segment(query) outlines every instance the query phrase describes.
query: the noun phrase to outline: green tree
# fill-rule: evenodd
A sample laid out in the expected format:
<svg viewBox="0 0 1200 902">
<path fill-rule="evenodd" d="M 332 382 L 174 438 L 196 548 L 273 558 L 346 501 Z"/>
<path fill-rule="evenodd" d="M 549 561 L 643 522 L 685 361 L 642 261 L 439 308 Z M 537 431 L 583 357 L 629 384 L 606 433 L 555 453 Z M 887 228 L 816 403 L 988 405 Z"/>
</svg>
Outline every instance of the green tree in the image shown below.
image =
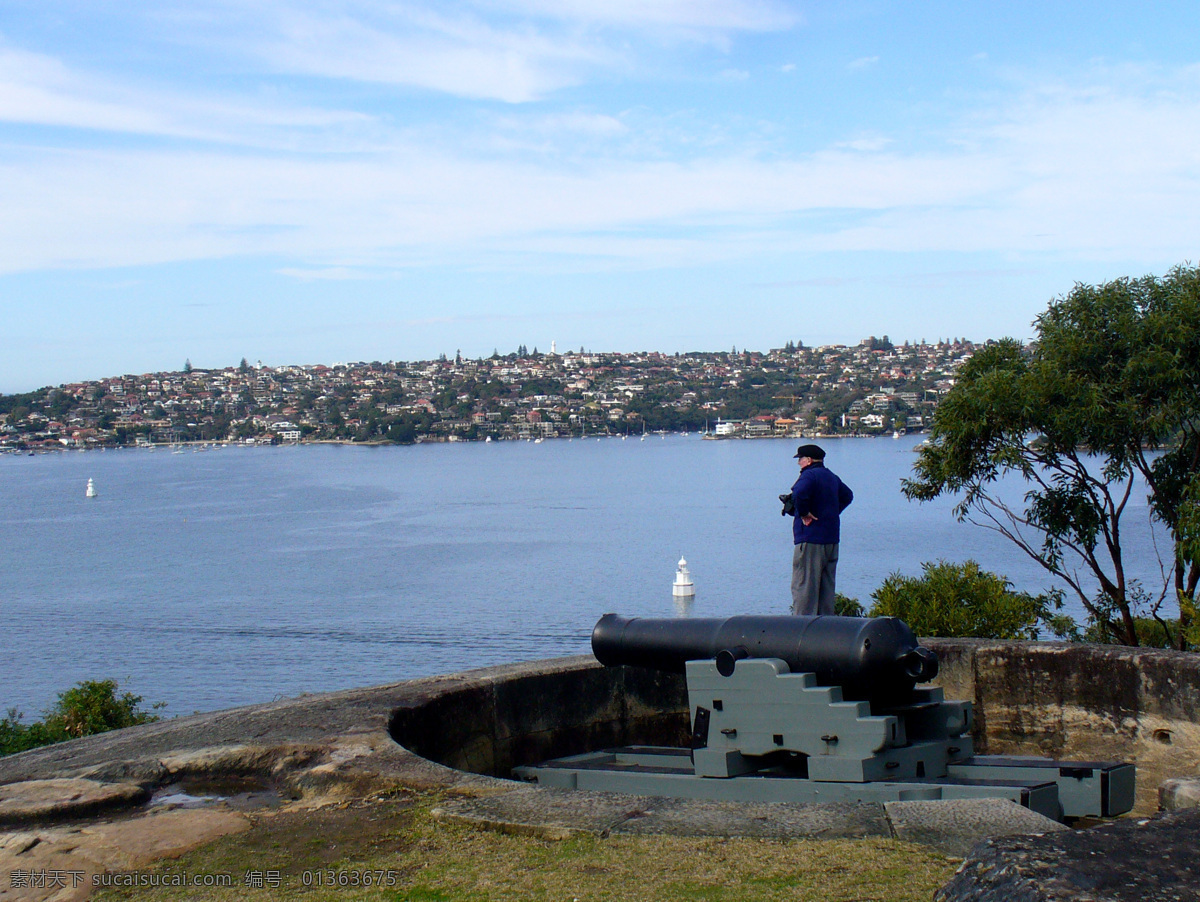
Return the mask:
<svg viewBox="0 0 1200 902">
<path fill-rule="evenodd" d="M 390 426 L 386 433 L 386 439 L 391 442 L 403 444 L 411 444 L 415 442 L 416 436 L 416 430 L 410 422 L 400 421 Z"/>
<path fill-rule="evenodd" d="M 159 716 L 141 709 L 142 697 L 126 692 L 118 695 L 118 683 L 113 680 L 84 681 L 58 695 L 57 701 L 46 713 L 43 720 L 28 724 L 23 723 L 23 715 L 11 707 L 4 718 L 0 718 L 0 756 L 72 739 L 159 720 Z M 151 706 L 156 709 L 164 707 L 163 702 Z"/>
<path fill-rule="evenodd" d="M 1125 644 L 1139 645 L 1137 616 L 1150 617 L 1172 636 L 1172 646 L 1187 647 L 1200 577 L 1200 373 L 1200 269 L 1178 267 L 1162 278 L 1120 279 L 1099 286 L 1077 285 L 1036 320 L 1037 340 L 1029 350 L 1010 338 L 983 348 L 960 370 L 958 380 L 935 412 L 931 438 L 902 488 L 909 497 L 926 501 L 947 494 L 959 495 L 956 516 L 998 531 L 1065 584 L 1083 604 L 1093 627 Z M 1147 489 L 1151 513 L 1170 533 L 1174 553 L 1162 586 L 1148 588 L 1127 577 L 1121 524 L 1136 483 Z M 1024 504 L 1008 500 L 999 490 L 1003 478 L 1017 476 L 1025 487 Z M 1162 606 L 1168 597 L 1178 605 L 1179 620 L 1166 620 Z"/>
<path fill-rule="evenodd" d="M 980 569 L 978 563 L 969 560 L 960 565 L 943 561 L 922 564 L 923 574 L 919 577 L 904 576 L 897 572 L 889 575 L 879 589 L 872 593 L 873 604 L 868 612 L 871 617 L 893 616 L 905 621 L 916 634 L 927 636 L 990 638 L 999 639 L 1036 639 L 1039 633 L 1039 623 L 1044 623 L 1055 632 L 1062 632 L 1061 620 L 1052 612 L 1061 607 L 1061 593 L 1056 590 L 1037 596 L 1014 592 L 1011 583 L 1003 577 Z"/>
</svg>

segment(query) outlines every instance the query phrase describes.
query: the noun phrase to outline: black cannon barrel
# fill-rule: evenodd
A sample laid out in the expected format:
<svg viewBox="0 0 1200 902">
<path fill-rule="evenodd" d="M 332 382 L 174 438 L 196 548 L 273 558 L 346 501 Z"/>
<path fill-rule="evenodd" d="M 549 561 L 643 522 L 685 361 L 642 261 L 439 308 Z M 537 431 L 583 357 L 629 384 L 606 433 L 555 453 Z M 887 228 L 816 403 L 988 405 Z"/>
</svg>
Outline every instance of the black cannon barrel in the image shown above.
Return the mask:
<svg viewBox="0 0 1200 902">
<path fill-rule="evenodd" d="M 737 616 L 726 619 L 683 618 L 677 619 L 624 618 L 616 614 L 606 614 L 597 622 L 592 635 L 593 654 L 603 665 L 628 665 L 668 672 L 684 672 L 686 661 L 718 658 L 718 665 L 728 669 L 739 657 L 778 658 L 785 661 L 792 672 L 813 672 L 821 686 L 841 686 L 847 699 L 899 699 L 911 693 L 915 683 L 932 680 L 938 673 L 938 659 L 932 651 L 919 645 L 910 628 L 898 618 L 862 618 L 831 616 Z"/>
</svg>

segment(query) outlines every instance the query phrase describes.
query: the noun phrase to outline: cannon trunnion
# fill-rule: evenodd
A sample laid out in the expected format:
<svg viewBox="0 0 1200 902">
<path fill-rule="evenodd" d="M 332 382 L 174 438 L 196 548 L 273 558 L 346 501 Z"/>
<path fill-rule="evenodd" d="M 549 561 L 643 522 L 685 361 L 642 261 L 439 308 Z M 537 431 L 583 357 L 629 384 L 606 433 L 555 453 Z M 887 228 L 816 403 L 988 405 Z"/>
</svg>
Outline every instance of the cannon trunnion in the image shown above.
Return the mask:
<svg viewBox="0 0 1200 902">
<path fill-rule="evenodd" d="M 1118 815 L 1131 809 L 1134 801 L 1134 766 L 1118 762 L 1063 762 L 1039 758 L 973 755 L 971 702 L 945 700 L 941 689 L 916 685 L 937 676 L 937 655 L 920 646 L 907 625 L 895 618 L 741 616 L 725 619 L 627 619 L 608 613 L 594 627 L 593 654 L 606 666 L 635 666 L 686 674 L 692 731 L 691 749 L 636 747 L 601 750 L 516 769 L 516 776 L 553 787 L 720 800 L 803 802 L 884 801 L 1004 797 L 1055 819 Z"/>
</svg>

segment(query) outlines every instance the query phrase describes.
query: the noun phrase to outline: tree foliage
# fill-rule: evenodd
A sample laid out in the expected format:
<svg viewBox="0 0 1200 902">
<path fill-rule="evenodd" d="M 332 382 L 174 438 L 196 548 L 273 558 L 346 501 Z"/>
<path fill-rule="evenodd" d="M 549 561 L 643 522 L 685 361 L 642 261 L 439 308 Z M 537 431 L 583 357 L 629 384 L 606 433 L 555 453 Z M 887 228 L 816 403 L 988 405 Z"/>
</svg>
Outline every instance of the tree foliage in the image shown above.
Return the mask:
<svg viewBox="0 0 1200 902">
<path fill-rule="evenodd" d="M 1055 591 L 1036 596 L 1013 591 L 1011 583 L 1003 577 L 980 569 L 978 563 L 969 560 L 962 564 L 942 562 L 922 564 L 923 574 L 919 577 L 908 577 L 897 572 L 890 575 L 872 595 L 874 602 L 869 611 L 871 617 L 893 616 L 902 619 L 916 634 L 924 636 L 993 638 L 995 639 L 1038 639 L 1040 625 L 1045 623 L 1054 633 L 1061 629 L 1055 612 L 1061 605 L 1061 592 Z"/>
<path fill-rule="evenodd" d="M 860 617 L 866 616 L 865 610 L 861 603 L 840 593 L 835 593 L 835 607 L 834 612 L 837 616 Z"/>
<path fill-rule="evenodd" d="M 0 718 L 0 756 L 72 739 L 159 720 L 159 716 L 141 709 L 142 697 L 126 692 L 118 695 L 118 683 L 112 680 L 82 682 L 59 694 L 56 703 L 46 713 L 43 720 L 28 724 L 23 723 L 23 715 L 14 708 L 9 709 L 5 717 Z M 163 707 L 157 703 L 154 708 Z"/>
<path fill-rule="evenodd" d="M 1093 626 L 1129 645 L 1139 645 L 1137 617 L 1150 617 L 1172 633 L 1172 646 L 1184 647 L 1194 613 L 1200 570 L 1200 286 L 1199 269 L 1179 266 L 1163 278 L 1120 279 L 1097 286 L 1078 284 L 1067 296 L 1056 299 L 1036 321 L 1037 340 L 1029 350 L 1010 338 L 986 347 L 962 368 L 957 382 L 935 413 L 931 440 L 920 452 L 912 479 L 904 481 L 904 494 L 921 501 L 956 494 L 958 517 L 999 531 L 1070 588 L 1082 603 Z M 1163 584 L 1144 587 L 1128 578 L 1120 530 L 1136 484 L 1148 492 L 1150 514 L 1165 526 L 1174 546 L 1171 559 L 1163 561 Z M 1025 484 L 1024 506 L 1001 496 L 1000 480 L 1014 474 Z M 1161 610 L 1168 597 L 1179 606 L 1179 619 L 1173 630 Z"/>
</svg>

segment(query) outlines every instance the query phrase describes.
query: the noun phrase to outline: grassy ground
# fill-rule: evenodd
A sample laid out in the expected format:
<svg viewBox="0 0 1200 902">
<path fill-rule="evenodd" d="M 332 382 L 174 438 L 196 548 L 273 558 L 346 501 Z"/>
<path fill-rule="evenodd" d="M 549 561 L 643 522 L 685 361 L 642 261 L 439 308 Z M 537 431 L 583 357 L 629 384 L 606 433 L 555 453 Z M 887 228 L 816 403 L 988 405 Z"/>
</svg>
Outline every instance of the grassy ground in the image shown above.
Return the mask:
<svg viewBox="0 0 1200 902">
<path fill-rule="evenodd" d="M 557 902 L 749 902 L 780 899 L 821 902 L 928 901 L 936 888 L 948 881 L 959 862 L 923 848 L 889 840 L 776 841 L 661 837 L 580 837 L 554 842 L 446 824 L 429 816 L 437 798 L 405 793 L 308 811 L 259 812 L 252 829 L 139 873 L 118 875 L 139 885 L 100 890 L 94 900 L 238 900 L 242 899 L 373 900 L 404 902 L 547 900 Z M 197 885 L 227 880 L 223 888 Z M 185 885 L 149 886 L 153 881 Z"/>
</svg>

